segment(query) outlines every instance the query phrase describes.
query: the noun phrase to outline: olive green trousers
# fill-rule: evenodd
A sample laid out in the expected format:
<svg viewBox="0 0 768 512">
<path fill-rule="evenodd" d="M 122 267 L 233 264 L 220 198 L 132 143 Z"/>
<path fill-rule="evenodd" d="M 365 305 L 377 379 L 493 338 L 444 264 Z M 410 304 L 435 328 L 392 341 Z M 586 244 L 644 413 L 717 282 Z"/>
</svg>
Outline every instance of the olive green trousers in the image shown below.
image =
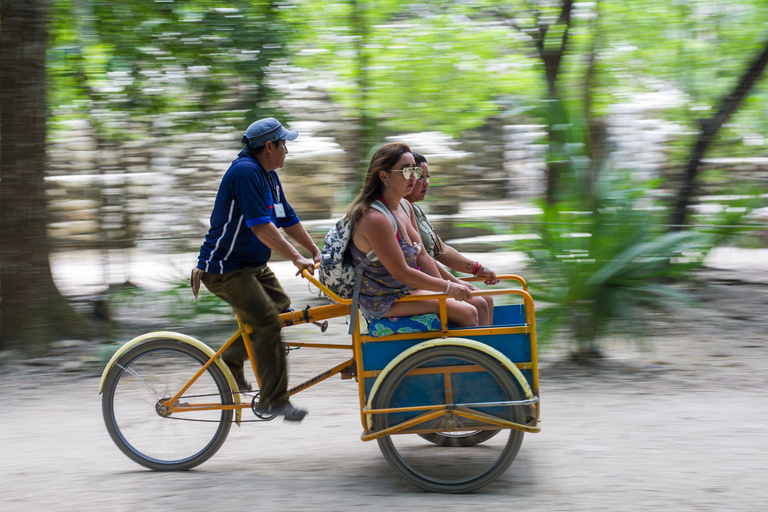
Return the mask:
<svg viewBox="0 0 768 512">
<path fill-rule="evenodd" d="M 270 268 L 266 264 L 234 271 L 224 274 L 203 273 L 202 282 L 210 292 L 227 302 L 238 316 L 254 330 L 250 336 L 256 359 L 256 370 L 260 383 L 260 397 L 259 404 L 265 407 L 282 405 L 288 401 L 287 385 L 288 381 L 286 355 L 280 336 L 281 326 L 278 315 L 290 305 L 290 300 Z M 222 355 L 222 359 L 235 371 L 242 370 L 244 362 L 248 358 L 243 339 L 239 338 Z"/>
</svg>

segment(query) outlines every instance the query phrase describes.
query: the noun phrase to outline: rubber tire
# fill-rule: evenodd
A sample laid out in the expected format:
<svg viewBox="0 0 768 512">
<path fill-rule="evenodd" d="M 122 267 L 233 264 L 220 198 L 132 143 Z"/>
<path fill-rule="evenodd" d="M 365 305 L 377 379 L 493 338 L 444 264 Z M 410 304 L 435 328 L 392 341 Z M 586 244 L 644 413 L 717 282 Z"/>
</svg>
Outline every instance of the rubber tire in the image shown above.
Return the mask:
<svg viewBox="0 0 768 512">
<path fill-rule="evenodd" d="M 160 338 L 142 343 L 129 350 L 118 359 L 105 380 L 102 399 L 102 408 L 104 420 L 110 436 L 120 450 L 131 459 L 141 465 L 156 471 L 182 471 L 191 469 L 210 459 L 221 447 L 225 441 L 231 428 L 233 414 L 233 410 L 222 410 L 218 427 L 209 442 L 193 455 L 183 459 L 170 461 L 157 459 L 146 455 L 135 449 L 122 433 L 114 414 L 114 394 L 121 379 L 126 373 L 122 368 L 127 368 L 136 361 L 151 352 L 162 351 L 181 353 L 199 362 L 202 367 L 210 358 L 200 350 L 179 340 Z M 224 374 L 216 364 L 211 364 L 206 370 L 218 388 L 223 406 L 234 404 L 231 388 Z M 153 408 L 147 412 L 151 415 L 159 415 Z M 189 377 L 193 376 L 195 372 L 190 372 Z"/>
<path fill-rule="evenodd" d="M 388 408 L 392 397 L 404 378 L 409 372 L 430 360 L 448 358 L 459 358 L 482 367 L 499 383 L 509 400 L 522 400 L 523 396 L 518 384 L 510 372 L 495 357 L 470 347 L 451 345 L 439 345 L 414 353 L 403 360 L 386 376 L 373 400 L 373 408 Z M 416 486 L 428 491 L 446 493 L 468 493 L 484 487 L 495 480 L 507 470 L 516 456 L 521 445 L 524 432 L 510 428 L 509 437 L 501 454 L 493 464 L 484 471 L 470 477 L 454 480 L 437 479 L 421 473 L 410 465 L 401 457 L 389 436 L 385 436 L 377 440 L 381 451 L 385 458 L 397 473 Z M 373 430 L 379 431 L 389 426 L 385 414 L 375 414 L 373 418 Z M 525 413 L 522 407 L 513 407 L 514 413 L 510 419 L 517 423 L 524 423 Z M 397 436 L 414 434 L 394 434 Z"/>
<path fill-rule="evenodd" d="M 439 433 L 441 432 L 418 434 L 418 435 L 428 441 L 438 446 L 456 446 L 471 447 L 483 443 L 498 434 L 501 430 L 478 430 L 461 435 L 454 435 Z"/>
</svg>

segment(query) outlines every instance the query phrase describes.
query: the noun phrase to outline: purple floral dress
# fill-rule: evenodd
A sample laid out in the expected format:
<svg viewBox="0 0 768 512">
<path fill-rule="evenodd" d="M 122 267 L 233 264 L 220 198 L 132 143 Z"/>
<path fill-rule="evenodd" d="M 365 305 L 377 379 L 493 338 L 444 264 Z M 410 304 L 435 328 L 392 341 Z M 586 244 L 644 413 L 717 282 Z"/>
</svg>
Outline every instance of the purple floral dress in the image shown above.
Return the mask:
<svg viewBox="0 0 768 512">
<path fill-rule="evenodd" d="M 396 300 L 411 293 L 412 288 L 394 279 L 389 272 L 380 261 L 376 260 L 365 268 L 362 275 L 362 281 L 358 301 L 360 310 L 369 322 L 383 317 L 389 310 Z M 417 256 L 420 248 L 409 245 L 403 237 L 398 236 L 399 243 L 405 257 L 408 267 L 417 268 Z M 350 249 L 354 264 L 357 265 L 366 255 L 350 242 Z"/>
</svg>

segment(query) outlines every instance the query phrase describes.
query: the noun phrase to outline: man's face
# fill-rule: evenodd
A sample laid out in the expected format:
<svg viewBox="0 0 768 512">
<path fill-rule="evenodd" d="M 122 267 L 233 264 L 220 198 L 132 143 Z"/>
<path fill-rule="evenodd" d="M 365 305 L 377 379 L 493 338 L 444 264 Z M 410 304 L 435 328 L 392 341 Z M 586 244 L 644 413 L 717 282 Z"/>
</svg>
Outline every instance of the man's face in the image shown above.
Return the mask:
<svg viewBox="0 0 768 512">
<path fill-rule="evenodd" d="M 281 168 L 284 164 L 288 150 L 286 145 L 286 141 L 282 140 L 276 141 L 268 141 L 265 150 L 269 164 L 268 167 L 272 170 Z"/>
</svg>

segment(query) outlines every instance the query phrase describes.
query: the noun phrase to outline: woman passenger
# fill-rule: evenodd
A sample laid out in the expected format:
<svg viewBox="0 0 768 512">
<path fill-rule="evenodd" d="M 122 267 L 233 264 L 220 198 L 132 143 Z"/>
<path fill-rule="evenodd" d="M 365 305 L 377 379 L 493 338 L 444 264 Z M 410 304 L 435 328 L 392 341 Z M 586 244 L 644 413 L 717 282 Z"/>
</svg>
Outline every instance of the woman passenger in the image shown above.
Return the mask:
<svg viewBox="0 0 768 512">
<path fill-rule="evenodd" d="M 352 259 L 356 265 L 372 250 L 379 259 L 366 267 L 363 273 L 359 299 L 360 310 L 368 321 L 386 317 L 410 316 L 431 313 L 439 314 L 439 301 L 435 299 L 394 303 L 398 299 L 408 294 L 421 295 L 436 291 L 450 296 L 446 301 L 448 320 L 455 325 L 465 327 L 478 325 L 478 310 L 468 302 L 472 297 L 471 287 L 464 283 L 443 279 L 431 257 L 424 251 L 411 207 L 403 198 L 412 191 L 417 178 L 421 173 L 421 168 L 417 168 L 409 147 L 402 143 L 389 143 L 378 149 L 371 159 L 363 188 L 347 211 L 354 230 L 351 247 Z M 388 216 L 370 206 L 377 198 L 387 206 L 397 223 L 396 233 Z"/>
<path fill-rule="evenodd" d="M 424 200 L 429 186 L 430 172 L 426 157 L 413 151 L 415 164 L 422 168 L 422 176 L 415 181 L 414 187 L 405 198 L 412 204 L 418 229 L 425 249 L 428 254 L 444 265 L 453 270 L 486 278 L 485 284 L 490 285 L 499 283 L 496 272 L 465 256 L 452 247 L 443 242 L 427 219 L 426 215 L 416 202 Z M 478 304 L 473 301 L 480 315 L 480 325 L 493 325 L 493 298 L 489 296 L 483 296 L 485 304 Z M 442 277 L 456 281 L 460 281 L 441 266 L 437 265 Z M 477 287 L 470 284 L 473 291 L 480 291 Z"/>
</svg>

